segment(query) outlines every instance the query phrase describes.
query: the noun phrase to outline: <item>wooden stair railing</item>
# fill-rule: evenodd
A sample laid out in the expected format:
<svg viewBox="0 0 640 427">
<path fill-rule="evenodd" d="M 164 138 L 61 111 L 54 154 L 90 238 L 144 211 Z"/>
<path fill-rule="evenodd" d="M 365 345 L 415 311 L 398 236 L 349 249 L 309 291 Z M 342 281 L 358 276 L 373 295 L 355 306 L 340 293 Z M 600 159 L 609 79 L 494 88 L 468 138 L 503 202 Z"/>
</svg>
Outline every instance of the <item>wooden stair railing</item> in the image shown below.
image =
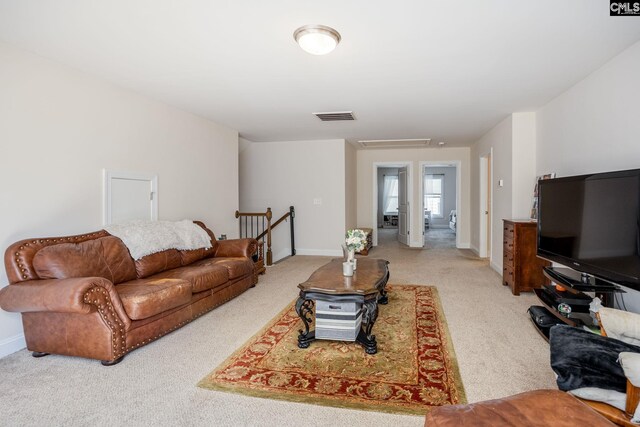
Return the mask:
<svg viewBox="0 0 640 427">
<path fill-rule="evenodd" d="M 290 206 L 289 211 L 272 224 L 272 213 L 271 208 L 267 208 L 266 212 L 249 212 L 245 213 L 236 211 L 235 216 L 239 219 L 240 235 L 241 238 L 253 237 L 259 242 L 258 258 L 253 260 L 257 264 L 262 261 L 262 266 L 257 268 L 261 269 L 260 274 L 264 273 L 264 246 L 266 242 L 266 266 L 270 266 L 273 264 L 272 253 L 272 230 L 285 220 L 289 219 L 290 225 L 291 251 L 291 256 L 295 256 L 295 241 L 294 226 L 295 210 L 293 206 Z"/>
</svg>

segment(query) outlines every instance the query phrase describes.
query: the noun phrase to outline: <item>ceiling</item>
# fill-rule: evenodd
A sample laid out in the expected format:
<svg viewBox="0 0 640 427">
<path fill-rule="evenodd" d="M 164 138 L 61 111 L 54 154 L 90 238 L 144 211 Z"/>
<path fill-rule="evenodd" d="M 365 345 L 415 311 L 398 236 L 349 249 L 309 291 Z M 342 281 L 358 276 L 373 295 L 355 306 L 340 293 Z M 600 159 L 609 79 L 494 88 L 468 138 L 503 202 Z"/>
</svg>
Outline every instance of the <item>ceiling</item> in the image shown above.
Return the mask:
<svg viewBox="0 0 640 427">
<path fill-rule="evenodd" d="M 106 79 L 127 88 L 239 130 L 240 135 L 252 141 L 272 141 L 344 138 L 349 140 L 430 138 L 454 146 L 469 146 L 511 112 L 536 110 L 640 39 L 640 19 L 633 17 L 610 17 L 607 0 L 408 0 L 397 2 L 377 0 L 270 0 L 112 0 L 108 1 L 64 0 L 0 0 L 0 40 Z M 302 51 L 293 41 L 293 30 L 305 24 L 328 24 L 340 32 L 343 39 L 333 54 L 315 57 Z M 353 111 L 357 120 L 348 122 L 321 122 L 312 112 Z"/>
</svg>

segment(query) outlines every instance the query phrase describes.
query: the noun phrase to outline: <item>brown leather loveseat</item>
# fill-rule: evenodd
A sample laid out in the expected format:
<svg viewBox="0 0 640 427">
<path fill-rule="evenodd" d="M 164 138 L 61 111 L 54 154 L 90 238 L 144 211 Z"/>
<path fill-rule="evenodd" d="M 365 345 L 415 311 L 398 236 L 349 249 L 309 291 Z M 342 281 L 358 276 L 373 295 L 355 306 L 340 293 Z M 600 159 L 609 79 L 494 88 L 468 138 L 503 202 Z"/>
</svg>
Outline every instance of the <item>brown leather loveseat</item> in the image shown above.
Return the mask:
<svg viewBox="0 0 640 427">
<path fill-rule="evenodd" d="M 21 312 L 27 347 L 37 357 L 51 353 L 97 359 L 105 365 L 117 364 L 125 354 L 178 328 L 242 293 L 257 282 L 251 258 L 258 246 L 254 239 L 218 240 L 202 223 L 196 221 L 211 237 L 212 248 L 183 251 L 172 249 L 148 255 L 134 262 L 122 240 L 103 231 L 74 236 L 23 240 L 10 246 L 5 253 L 5 265 L 10 285 L 0 290 L 0 307 L 6 311 Z"/>
</svg>

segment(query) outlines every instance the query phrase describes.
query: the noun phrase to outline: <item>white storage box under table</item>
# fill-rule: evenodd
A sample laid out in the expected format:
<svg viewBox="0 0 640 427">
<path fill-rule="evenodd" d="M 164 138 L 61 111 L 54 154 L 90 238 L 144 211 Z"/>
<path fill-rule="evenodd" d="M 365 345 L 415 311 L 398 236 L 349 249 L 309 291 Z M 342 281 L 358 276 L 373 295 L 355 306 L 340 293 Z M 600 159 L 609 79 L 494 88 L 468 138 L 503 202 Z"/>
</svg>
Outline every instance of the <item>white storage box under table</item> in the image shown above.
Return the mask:
<svg viewBox="0 0 640 427">
<path fill-rule="evenodd" d="M 319 339 L 337 340 L 344 341 L 355 341 L 361 327 L 362 319 L 362 303 L 356 302 L 333 302 L 317 300 L 315 310 L 315 337 Z"/>
</svg>

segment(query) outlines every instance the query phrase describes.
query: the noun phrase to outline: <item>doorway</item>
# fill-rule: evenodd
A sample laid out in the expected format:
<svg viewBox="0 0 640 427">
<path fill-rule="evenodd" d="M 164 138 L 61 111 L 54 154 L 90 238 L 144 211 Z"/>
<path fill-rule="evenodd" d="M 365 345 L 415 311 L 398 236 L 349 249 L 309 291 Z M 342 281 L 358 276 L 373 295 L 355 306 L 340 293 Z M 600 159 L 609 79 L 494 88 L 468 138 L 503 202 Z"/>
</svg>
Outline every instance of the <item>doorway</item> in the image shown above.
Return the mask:
<svg viewBox="0 0 640 427">
<path fill-rule="evenodd" d="M 458 231 L 458 202 L 459 198 L 458 167 L 455 163 L 422 163 L 421 185 L 424 239 L 424 247 L 428 249 L 456 248 Z"/>
<path fill-rule="evenodd" d="M 492 148 L 490 152 L 480 157 L 480 163 L 479 167 L 480 171 L 479 194 L 480 194 L 479 219 L 480 222 L 479 227 L 480 232 L 478 254 L 481 258 L 489 258 L 490 263 L 492 260 L 492 190 L 491 186 L 492 180 Z"/>
<path fill-rule="evenodd" d="M 403 246 L 411 246 L 411 221 L 410 208 L 412 201 L 412 173 L 411 162 L 374 162 L 373 167 L 373 204 L 373 245 L 377 246 L 382 243 L 398 242 Z"/>
</svg>

